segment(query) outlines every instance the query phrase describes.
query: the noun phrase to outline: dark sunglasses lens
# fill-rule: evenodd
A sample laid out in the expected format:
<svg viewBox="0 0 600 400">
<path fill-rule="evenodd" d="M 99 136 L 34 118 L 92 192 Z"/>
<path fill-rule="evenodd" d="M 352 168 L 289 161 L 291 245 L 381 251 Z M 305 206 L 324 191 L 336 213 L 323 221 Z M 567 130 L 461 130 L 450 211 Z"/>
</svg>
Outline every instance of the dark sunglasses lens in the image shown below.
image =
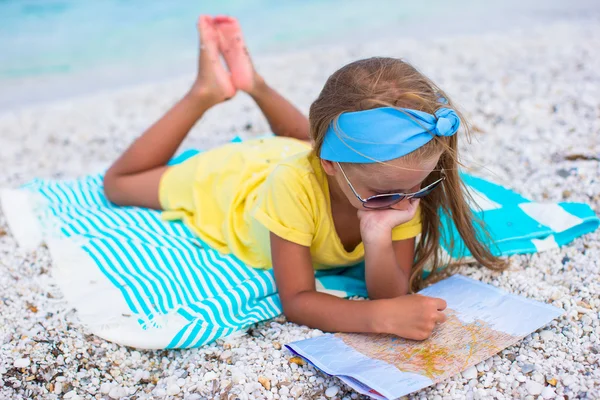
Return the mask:
<svg viewBox="0 0 600 400">
<path fill-rule="evenodd" d="M 413 197 L 414 198 L 421 198 L 426 196 L 429 194 L 442 183 L 439 181 L 424 190 L 424 191 L 416 193 Z"/>
<path fill-rule="evenodd" d="M 401 201 L 405 197 L 399 194 L 392 194 L 388 195 L 379 196 L 374 198 L 368 199 L 366 203 L 364 203 L 365 208 L 377 209 L 380 208 L 385 208 L 395 204 Z"/>
</svg>

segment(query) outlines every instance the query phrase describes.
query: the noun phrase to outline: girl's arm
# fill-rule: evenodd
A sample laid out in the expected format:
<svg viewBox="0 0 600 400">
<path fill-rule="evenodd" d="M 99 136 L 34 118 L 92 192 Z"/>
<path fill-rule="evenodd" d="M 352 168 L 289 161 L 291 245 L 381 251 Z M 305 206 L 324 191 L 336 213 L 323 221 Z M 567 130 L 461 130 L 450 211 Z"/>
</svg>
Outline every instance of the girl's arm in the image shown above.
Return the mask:
<svg viewBox="0 0 600 400">
<path fill-rule="evenodd" d="M 359 332 L 378 332 L 380 328 L 375 317 L 378 303 L 371 301 L 350 301 L 316 291 L 314 272 L 309 248 L 286 240 L 276 235 L 271 232 L 271 247 L 273 267 L 278 290 L 284 313 L 289 320 L 293 322 L 326 331 Z"/>
<path fill-rule="evenodd" d="M 365 249 L 365 273 L 368 293 L 371 299 L 379 299 L 392 298 L 405 295 L 409 292 L 409 280 L 414 258 L 415 238 L 396 241 L 392 241 L 392 231 L 395 227 L 412 220 L 418 209 L 419 199 L 407 203 L 405 209 L 367 210 L 357 211 L 360 222 L 361 235 Z"/>
<path fill-rule="evenodd" d="M 343 299 L 316 291 L 314 272 L 309 248 L 283 239 L 271 232 L 271 249 L 274 272 L 280 298 L 285 314 L 289 321 L 325 331 L 338 332 L 388 333 L 415 340 L 423 340 L 430 336 L 436 324 L 446 321 L 446 316 L 442 311 L 447 306 L 444 300 L 417 295 L 411 295 L 388 299 L 357 301 Z"/>
<path fill-rule="evenodd" d="M 391 231 L 389 236 L 373 242 L 365 243 L 365 275 L 368 292 L 371 299 L 379 299 L 392 298 L 405 295 L 409 292 L 409 280 L 414 258 L 414 254 L 415 238 L 397 241 L 391 241 Z"/>
</svg>

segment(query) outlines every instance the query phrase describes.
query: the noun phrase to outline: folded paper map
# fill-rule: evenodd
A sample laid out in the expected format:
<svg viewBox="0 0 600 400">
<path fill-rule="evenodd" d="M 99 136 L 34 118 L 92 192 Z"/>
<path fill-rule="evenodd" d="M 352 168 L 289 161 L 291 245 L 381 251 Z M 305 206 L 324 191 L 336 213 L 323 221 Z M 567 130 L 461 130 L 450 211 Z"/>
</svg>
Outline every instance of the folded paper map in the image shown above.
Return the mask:
<svg viewBox="0 0 600 400">
<path fill-rule="evenodd" d="M 495 287 L 456 274 L 419 292 L 423 295 L 445 299 L 447 303 L 447 321 L 436 328 L 430 338 L 424 341 L 407 340 L 393 335 L 361 334 L 329 334 L 288 344 L 287 347 L 329 375 L 334 375 L 359 392 L 376 399 L 395 399 L 441 381 L 485 360 L 561 315 L 563 310 L 543 303 L 507 293 Z"/>
</svg>

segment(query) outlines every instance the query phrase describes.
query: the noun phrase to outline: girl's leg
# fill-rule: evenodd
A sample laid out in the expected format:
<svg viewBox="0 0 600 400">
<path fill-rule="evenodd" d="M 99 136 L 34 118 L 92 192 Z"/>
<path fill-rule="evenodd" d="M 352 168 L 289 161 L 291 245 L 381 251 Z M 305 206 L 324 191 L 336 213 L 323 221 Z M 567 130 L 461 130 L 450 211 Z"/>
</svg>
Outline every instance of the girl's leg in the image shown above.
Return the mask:
<svg viewBox="0 0 600 400">
<path fill-rule="evenodd" d="M 104 191 L 109 200 L 119 205 L 129 205 L 160 209 L 158 188 L 161 176 L 167 168 L 166 164 L 172 157 L 193 126 L 210 107 L 232 97 L 236 92 L 229 75 L 220 62 L 219 55 L 219 38 L 211 17 L 201 16 L 198 22 L 198 28 L 201 38 L 198 75 L 194 84 L 188 93 L 128 148 L 109 169 L 104 178 Z"/>
<path fill-rule="evenodd" d="M 231 73 L 231 79 L 235 87 L 248 93 L 255 101 L 267 119 L 273 133 L 280 136 L 286 136 L 309 141 L 309 123 L 307 118 L 287 100 L 266 84 L 264 80 L 255 70 L 245 45 L 240 26 L 235 18 L 224 16 L 219 16 L 213 19 L 219 33 L 220 41 L 220 49 Z"/>
</svg>

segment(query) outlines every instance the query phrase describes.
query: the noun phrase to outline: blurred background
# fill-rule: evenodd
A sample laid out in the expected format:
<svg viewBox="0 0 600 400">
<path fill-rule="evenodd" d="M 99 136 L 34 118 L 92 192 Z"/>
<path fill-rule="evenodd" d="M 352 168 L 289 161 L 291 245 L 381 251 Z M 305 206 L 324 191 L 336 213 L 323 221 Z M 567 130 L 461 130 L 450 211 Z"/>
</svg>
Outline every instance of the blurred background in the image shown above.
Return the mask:
<svg viewBox="0 0 600 400">
<path fill-rule="evenodd" d="M 478 33 L 527 26 L 534 18 L 536 22 L 553 21 L 562 18 L 576 18 L 598 12 L 600 0 L 507 0 L 499 2 L 468 0 L 442 1 L 366 0 L 267 0 L 173 1 L 149 0 L 0 0 L 0 110 L 13 108 L 29 103 L 49 100 L 166 78 L 194 72 L 197 49 L 196 19 L 199 14 L 227 14 L 239 18 L 252 56 L 296 51 L 307 47 L 351 41 L 357 43 L 395 35 L 421 37 Z"/>
</svg>

